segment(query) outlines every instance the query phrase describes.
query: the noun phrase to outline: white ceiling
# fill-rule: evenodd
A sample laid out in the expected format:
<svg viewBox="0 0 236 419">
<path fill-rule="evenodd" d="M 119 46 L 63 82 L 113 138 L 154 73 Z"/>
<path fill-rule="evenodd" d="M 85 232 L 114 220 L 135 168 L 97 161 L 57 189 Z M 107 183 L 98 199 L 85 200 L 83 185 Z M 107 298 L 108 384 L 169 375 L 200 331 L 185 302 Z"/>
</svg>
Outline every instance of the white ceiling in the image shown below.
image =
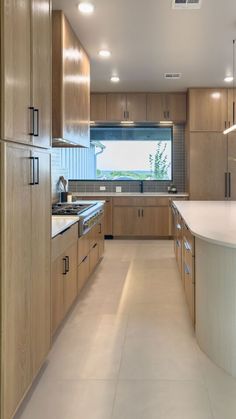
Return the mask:
<svg viewBox="0 0 236 419">
<path fill-rule="evenodd" d="M 53 0 L 53 8 L 63 10 L 91 58 L 91 91 L 181 91 L 188 87 L 211 86 L 225 86 L 223 80 L 226 75 L 232 73 L 232 41 L 236 36 L 236 0 L 202 0 L 202 6 L 200 10 L 175 10 L 171 8 L 172 0 L 92 0 L 96 10 L 92 16 L 82 16 L 77 9 L 78 0 Z M 164 80 L 163 76 L 164 72 L 181 72 L 183 75 L 181 80 Z M 112 52 L 112 56 L 105 60 L 97 56 L 100 48 L 109 48 Z M 116 85 L 110 82 L 111 73 L 117 73 L 120 78 L 120 83 Z"/>
</svg>

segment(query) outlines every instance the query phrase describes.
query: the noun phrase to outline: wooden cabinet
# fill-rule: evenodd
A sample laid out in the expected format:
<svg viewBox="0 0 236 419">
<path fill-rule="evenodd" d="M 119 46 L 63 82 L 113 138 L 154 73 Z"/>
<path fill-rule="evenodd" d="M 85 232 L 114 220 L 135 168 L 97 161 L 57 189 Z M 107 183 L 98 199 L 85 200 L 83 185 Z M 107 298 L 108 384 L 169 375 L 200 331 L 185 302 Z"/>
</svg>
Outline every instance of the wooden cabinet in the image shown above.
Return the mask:
<svg viewBox="0 0 236 419">
<path fill-rule="evenodd" d="M 190 199 L 203 200 L 223 200 L 227 195 L 225 180 L 227 169 L 227 137 L 220 133 L 199 133 L 191 133 L 189 141 L 190 141 L 189 148 L 189 178 L 190 186 L 189 184 Z"/>
<path fill-rule="evenodd" d="M 222 132 L 225 128 L 228 118 L 228 98 L 227 89 L 189 89 L 189 129 L 191 132 L 196 131 Z"/>
<path fill-rule="evenodd" d="M 49 311 L 50 291 L 50 235 L 51 229 L 50 202 L 50 154 L 38 151 L 33 152 L 30 148 L 11 143 L 1 143 L 1 238 L 2 248 L 1 281 L 1 356 L 2 360 L 1 405 L 1 411 L 3 419 L 10 419 L 13 415 L 43 362 L 50 346 L 50 315 Z M 32 162 L 38 162 L 37 171 L 37 181 L 32 186 L 32 177 L 31 168 Z M 33 160 L 36 156 L 37 160 Z"/>
<path fill-rule="evenodd" d="M 126 118 L 126 94 L 114 93 L 111 93 L 107 94 L 107 121 L 119 122 L 125 120 Z"/>
<path fill-rule="evenodd" d="M 165 237 L 169 236 L 169 200 L 165 198 L 139 197 L 133 198 L 122 197 L 113 199 L 113 236 L 136 236 Z"/>
<path fill-rule="evenodd" d="M 63 147 L 68 146 L 85 147 L 89 147 L 90 131 L 90 66 L 88 57 L 68 21 L 62 11 L 53 11 L 52 28 L 52 124 L 53 145 Z"/>
<path fill-rule="evenodd" d="M 81 262 L 78 267 L 78 292 L 80 292 L 87 280 L 89 276 L 90 272 L 90 259 L 89 253 L 88 255 L 84 257 L 84 258 Z"/>
<path fill-rule="evenodd" d="M 136 122 L 143 121 L 145 122 L 147 119 L 147 107 L 146 96 L 148 96 L 144 93 L 128 93 L 126 96 L 126 117 L 125 119 Z"/>
<path fill-rule="evenodd" d="M 93 93 L 95 94 L 91 94 L 90 101 L 90 117 L 91 121 L 106 121 L 107 119 L 107 95 L 105 94 Z"/>
<path fill-rule="evenodd" d="M 52 239 L 52 276 L 51 280 L 52 284 L 52 297 L 51 312 L 52 322 L 51 326 L 52 334 L 54 334 L 75 299 L 77 295 L 77 270 L 78 262 L 77 264 L 78 225 L 76 224 L 71 227 Z"/>
<path fill-rule="evenodd" d="M 166 121 L 172 121 L 178 123 L 186 121 L 186 93 L 151 93 L 147 95 L 147 121 L 153 122 Z"/>
<path fill-rule="evenodd" d="M 50 126 L 51 114 L 51 27 L 51 4 L 50 0 L 45 0 L 42 7 L 41 2 L 36 0 L 22 0 L 20 3 L 10 0 L 4 3 L 1 10 L 2 16 L 1 37 L 2 41 L 1 50 L 2 61 L 1 74 L 1 139 L 48 148 L 51 142 L 51 130 Z"/>
</svg>

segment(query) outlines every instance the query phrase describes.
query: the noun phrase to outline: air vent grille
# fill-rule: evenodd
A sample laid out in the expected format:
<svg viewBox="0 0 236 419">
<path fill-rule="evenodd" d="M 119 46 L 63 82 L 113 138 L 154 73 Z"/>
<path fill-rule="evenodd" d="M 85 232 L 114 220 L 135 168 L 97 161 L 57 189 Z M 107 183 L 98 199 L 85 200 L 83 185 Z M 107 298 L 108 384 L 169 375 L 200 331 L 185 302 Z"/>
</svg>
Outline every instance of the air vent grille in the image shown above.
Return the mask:
<svg viewBox="0 0 236 419">
<path fill-rule="evenodd" d="M 171 79 L 169 80 L 174 79 L 180 79 L 182 77 L 182 73 L 178 73 L 174 72 L 176 73 L 172 72 L 174 73 L 164 73 L 164 78 L 167 79 Z"/>
<path fill-rule="evenodd" d="M 172 0 L 172 8 L 175 9 L 199 9 L 201 6 L 202 0 Z"/>
</svg>

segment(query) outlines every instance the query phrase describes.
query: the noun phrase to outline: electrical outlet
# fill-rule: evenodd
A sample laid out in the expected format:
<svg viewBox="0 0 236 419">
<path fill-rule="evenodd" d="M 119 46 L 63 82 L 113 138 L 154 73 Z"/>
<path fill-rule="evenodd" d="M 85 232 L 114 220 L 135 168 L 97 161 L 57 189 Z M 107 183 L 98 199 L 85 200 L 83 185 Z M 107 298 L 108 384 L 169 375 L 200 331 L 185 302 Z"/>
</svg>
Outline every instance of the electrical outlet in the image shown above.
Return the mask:
<svg viewBox="0 0 236 419">
<path fill-rule="evenodd" d="M 106 190 L 106 186 L 100 186 L 100 191 L 105 191 Z"/>
<path fill-rule="evenodd" d="M 120 186 L 116 186 L 116 191 L 117 193 L 121 193 L 122 191 L 122 187 Z"/>
</svg>

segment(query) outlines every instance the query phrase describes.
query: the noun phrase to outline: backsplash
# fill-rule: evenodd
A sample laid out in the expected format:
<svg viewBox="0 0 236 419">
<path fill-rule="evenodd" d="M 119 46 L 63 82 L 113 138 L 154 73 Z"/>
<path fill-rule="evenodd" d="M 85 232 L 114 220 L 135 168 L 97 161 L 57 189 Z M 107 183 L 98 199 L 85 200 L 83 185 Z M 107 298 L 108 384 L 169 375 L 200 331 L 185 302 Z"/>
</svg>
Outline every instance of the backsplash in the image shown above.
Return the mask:
<svg viewBox="0 0 236 419">
<path fill-rule="evenodd" d="M 186 189 L 185 184 L 185 125 L 175 125 L 173 128 L 173 182 L 169 181 L 153 181 L 149 180 L 143 182 L 144 188 L 144 192 L 166 192 L 168 187 L 171 183 L 175 184 L 179 192 L 185 192 Z M 81 163 L 80 172 L 82 169 L 84 177 L 86 177 L 87 166 L 90 164 L 91 156 L 86 156 L 86 162 L 81 159 L 80 152 L 81 149 L 64 149 L 56 148 L 52 150 L 52 193 L 53 201 L 58 200 L 58 194 L 56 191 L 56 185 L 58 180 L 61 175 L 68 179 L 69 168 L 68 166 L 70 161 Z M 123 192 L 140 192 L 140 181 L 107 181 L 85 180 L 75 179 L 69 179 L 69 192 L 97 192 L 102 193 L 100 186 L 106 186 L 106 192 L 115 192 L 117 186 L 121 186 Z M 75 163 L 72 167 L 76 167 Z"/>
</svg>

